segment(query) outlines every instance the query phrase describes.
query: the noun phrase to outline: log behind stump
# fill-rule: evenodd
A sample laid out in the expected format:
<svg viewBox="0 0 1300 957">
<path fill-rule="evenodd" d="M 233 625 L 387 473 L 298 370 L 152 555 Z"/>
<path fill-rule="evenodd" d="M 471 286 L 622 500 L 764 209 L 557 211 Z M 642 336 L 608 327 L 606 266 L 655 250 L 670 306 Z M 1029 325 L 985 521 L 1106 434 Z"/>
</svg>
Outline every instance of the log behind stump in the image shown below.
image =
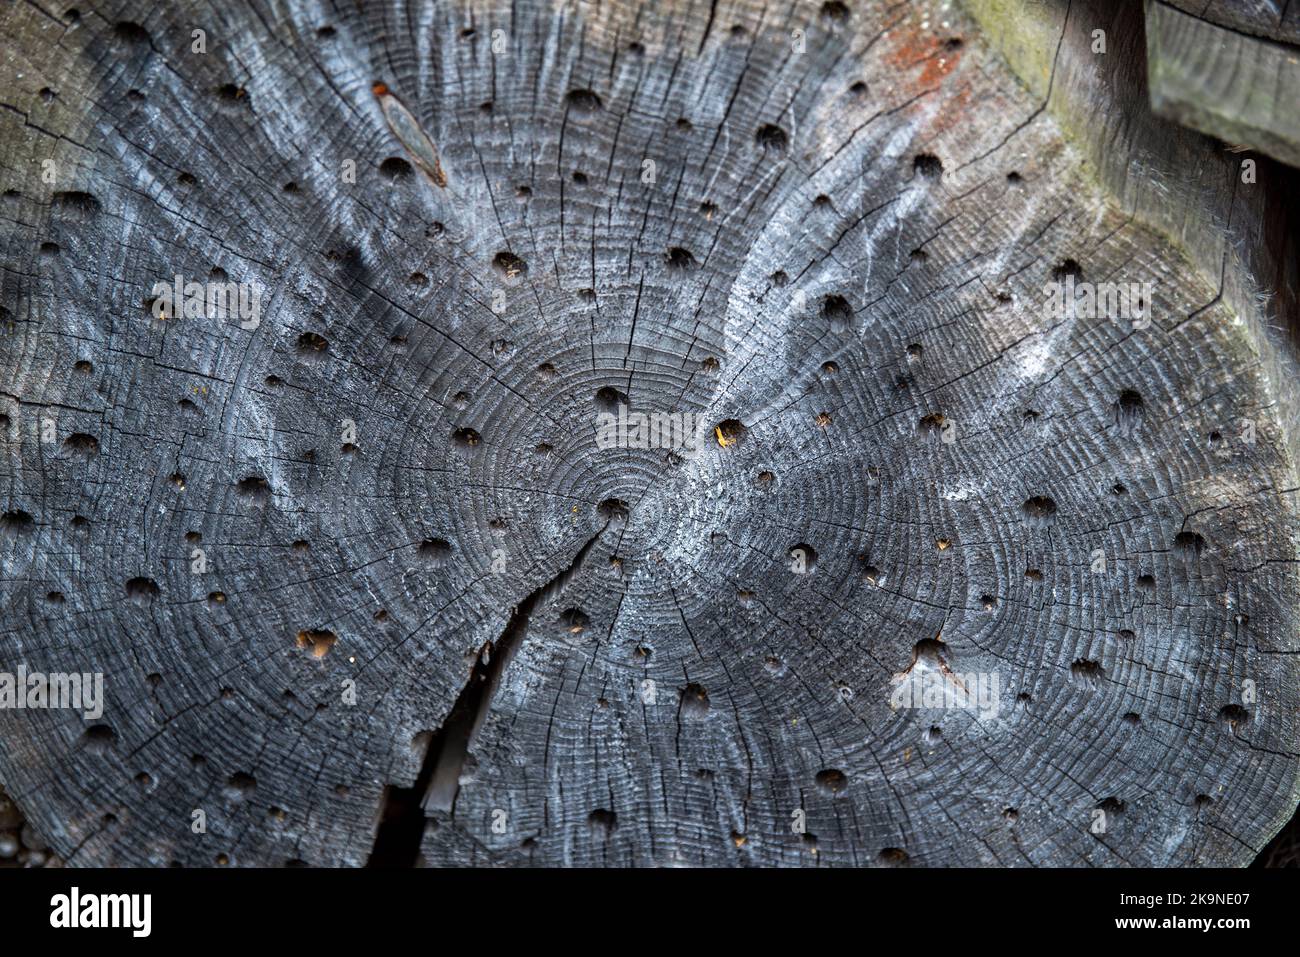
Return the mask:
<svg viewBox="0 0 1300 957">
<path fill-rule="evenodd" d="M 1251 327 L 1182 249 L 1114 204 L 1054 121 L 957 10 L 933 4 L 743 2 L 645 7 L 591 3 L 82 5 L 78 14 L 18 3 L 3 7 L 3 323 L 0 347 L 3 669 L 104 672 L 108 708 L 91 727 L 74 711 L 0 710 L 0 783 L 70 864 L 720 864 L 1041 865 L 1240 864 L 1250 861 L 1296 806 L 1297 706 L 1295 470 Z M 176 275 L 264 288 L 262 320 L 153 315 L 153 284 Z M 1152 322 L 1043 315 L 1045 282 L 1153 282 Z M 696 414 L 706 430 L 699 450 L 597 446 L 598 415 L 621 410 Z M 894 691 L 919 675 L 997 677 L 996 710 L 897 708 Z"/>
<path fill-rule="evenodd" d="M 1146 21 L 1153 103 L 1161 114 L 1244 148 L 1253 147 L 1294 166 L 1300 166 L 1300 115 L 1295 94 L 1300 88 L 1300 45 L 1253 36 L 1202 19 L 1155 0 L 1147 0 Z"/>
</svg>

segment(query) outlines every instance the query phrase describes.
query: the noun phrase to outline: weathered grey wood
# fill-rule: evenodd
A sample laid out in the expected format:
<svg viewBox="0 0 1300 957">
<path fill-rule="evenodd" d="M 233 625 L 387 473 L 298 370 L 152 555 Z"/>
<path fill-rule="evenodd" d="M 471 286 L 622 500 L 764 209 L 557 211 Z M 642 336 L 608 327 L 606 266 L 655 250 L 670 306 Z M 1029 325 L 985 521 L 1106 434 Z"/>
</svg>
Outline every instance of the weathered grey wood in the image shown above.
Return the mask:
<svg viewBox="0 0 1300 957">
<path fill-rule="evenodd" d="M 1293 457 L 1300 455 L 1300 249 L 1297 243 L 1295 177 L 1290 170 L 1259 154 L 1240 154 L 1232 147 L 1210 148 L 1204 135 L 1154 114 L 1150 105 L 1143 7 L 1109 0 L 1051 0 L 1045 4 L 1018 0 L 966 0 L 987 35 L 1084 156 L 1087 169 L 1134 219 L 1174 238 L 1205 275 L 1218 277 L 1217 294 L 1244 322 L 1263 369 L 1278 393 L 1277 409 Z M 1106 53 L 1094 53 L 1094 34 L 1100 29 L 1106 36 Z M 1243 183 L 1246 164 L 1256 167 L 1253 184 Z"/>
<path fill-rule="evenodd" d="M 1134 219 L 1174 238 L 1206 275 L 1218 275 L 1217 296 L 1242 320 L 1264 373 L 1279 396 L 1276 406 L 1293 460 L 1300 448 L 1300 369 L 1296 351 L 1300 338 L 1300 252 L 1297 246 L 1297 193 L 1290 169 L 1256 153 L 1240 154 L 1236 148 L 1209 149 L 1205 136 L 1154 114 L 1150 108 L 1143 7 L 1113 0 L 1051 0 L 1045 4 L 1018 0 L 966 0 L 988 36 L 1070 137 L 1101 184 Z M 1105 31 L 1106 53 L 1094 52 L 1097 30 Z M 1244 183 L 1246 164 L 1256 167 L 1253 183 Z M 1287 832 L 1297 831 L 1296 820 L 1277 839 L 1285 846 Z M 1205 13 L 1221 5 L 1207 3 Z"/>
<path fill-rule="evenodd" d="M 2 71 L 3 408 L 0 666 L 105 671 L 108 734 L 63 711 L 0 711 L 0 781 L 61 859 L 76 864 L 1059 864 L 1239 864 L 1250 860 L 1295 808 L 1297 773 L 1295 469 L 1252 326 L 1223 300 L 1217 277 L 1110 200 L 1056 124 L 961 14 L 899 4 L 455 4 L 82 5 L 78 19 L 31 4 L 4 7 Z M 262 324 L 152 316 L 144 305 L 156 280 L 216 270 L 269 290 Z M 596 414 L 625 398 L 633 410 L 695 412 L 718 430 L 698 455 L 595 446 Z M 1084 281 L 1155 281 L 1154 323 L 1043 316 L 1043 284 L 1068 273 Z M 918 668 L 1000 676 L 997 715 L 891 708 L 897 677 Z M 793 547 L 817 554 L 809 575 L 789 571 Z M 194 28 L 207 30 L 208 53 L 189 52 Z"/>
<path fill-rule="evenodd" d="M 1155 112 L 1228 142 L 1257 149 L 1294 166 L 1300 166 L 1300 107 L 1294 94 L 1300 89 L 1300 48 L 1246 35 L 1187 14 L 1158 0 L 1146 0 L 1146 29 L 1151 97 Z"/>
<path fill-rule="evenodd" d="M 1166 3 L 1200 19 L 1245 34 L 1285 43 L 1300 44 L 1300 9 L 1290 0 L 1161 0 Z"/>
</svg>

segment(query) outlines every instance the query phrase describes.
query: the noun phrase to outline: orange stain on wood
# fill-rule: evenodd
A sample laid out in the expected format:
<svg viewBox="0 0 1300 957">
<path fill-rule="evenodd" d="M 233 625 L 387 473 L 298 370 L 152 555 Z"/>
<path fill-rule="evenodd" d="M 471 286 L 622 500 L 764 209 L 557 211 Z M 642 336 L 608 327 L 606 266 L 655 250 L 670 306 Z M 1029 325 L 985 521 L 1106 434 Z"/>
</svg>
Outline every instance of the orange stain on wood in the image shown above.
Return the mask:
<svg viewBox="0 0 1300 957">
<path fill-rule="evenodd" d="M 968 82 L 955 86 L 946 86 L 944 82 L 960 63 L 967 47 L 963 39 L 950 33 L 937 33 L 930 29 L 923 29 L 919 22 L 910 22 L 890 33 L 892 44 L 882 58 L 897 73 L 900 87 L 913 95 L 936 91 L 943 100 L 943 106 L 934 117 L 931 127 L 933 133 L 946 132 L 956 124 L 968 121 L 972 91 Z"/>
<path fill-rule="evenodd" d="M 956 68 L 964 52 L 964 44 L 952 37 L 942 37 L 928 31 L 909 31 L 905 28 L 892 35 L 899 40 L 885 58 L 886 62 L 900 74 L 907 75 L 917 69 L 921 69 L 915 80 L 918 91 L 935 87 Z"/>
</svg>

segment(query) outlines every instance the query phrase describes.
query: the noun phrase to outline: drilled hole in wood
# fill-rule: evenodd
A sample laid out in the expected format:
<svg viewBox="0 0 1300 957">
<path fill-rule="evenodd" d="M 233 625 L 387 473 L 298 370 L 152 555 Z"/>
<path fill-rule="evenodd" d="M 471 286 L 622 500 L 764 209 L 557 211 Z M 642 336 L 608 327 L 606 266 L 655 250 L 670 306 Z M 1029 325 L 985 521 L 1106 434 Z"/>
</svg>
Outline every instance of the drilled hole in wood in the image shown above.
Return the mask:
<svg viewBox="0 0 1300 957">
<path fill-rule="evenodd" d="M 527 275 L 528 267 L 524 260 L 509 251 L 501 251 L 496 253 L 492 261 L 493 268 L 506 279 L 511 280 Z"/>
<path fill-rule="evenodd" d="M 245 499 L 256 502 L 266 501 L 271 496 L 271 489 L 268 482 L 263 476 L 251 475 L 239 480 L 235 486 L 236 494 Z"/>
<path fill-rule="evenodd" d="M 848 786 L 848 779 L 844 772 L 838 769 L 831 768 L 820 771 L 815 775 L 815 782 L 818 788 L 829 794 L 837 794 L 845 790 Z"/>
<path fill-rule="evenodd" d="M 97 724 L 86 729 L 81 738 L 82 746 L 90 753 L 100 755 L 108 753 L 117 744 L 117 735 L 115 729 L 109 724 Z"/>
<path fill-rule="evenodd" d="M 620 407 L 626 407 L 629 403 L 626 395 L 612 386 L 604 386 L 596 391 L 594 398 L 597 409 L 603 413 L 616 414 Z"/>
<path fill-rule="evenodd" d="M 943 174 L 943 165 L 940 159 L 933 154 L 923 153 L 915 156 L 913 162 L 913 166 L 915 173 L 924 178 L 938 180 Z"/>
<path fill-rule="evenodd" d="M 923 436 L 937 437 L 942 435 L 947 420 L 943 414 L 938 412 L 931 412 L 921 417 L 917 426 L 918 433 Z"/>
<path fill-rule="evenodd" d="M 905 865 L 909 859 L 909 855 L 902 849 L 894 847 L 888 847 L 881 850 L 877 856 L 878 863 L 884 866 L 896 867 Z"/>
<path fill-rule="evenodd" d="M 140 25 L 132 21 L 118 21 L 114 27 L 114 37 L 129 44 L 150 44 L 150 34 Z"/>
<path fill-rule="evenodd" d="M 559 620 L 561 628 L 570 635 L 578 635 L 584 632 L 590 625 L 590 618 L 585 612 L 578 608 L 569 608 L 560 613 Z"/>
<path fill-rule="evenodd" d="M 616 498 L 607 498 L 599 503 L 597 510 L 598 515 L 607 522 L 620 523 L 626 523 L 629 513 L 629 507 L 626 501 Z"/>
<path fill-rule="evenodd" d="M 83 191 L 57 191 L 52 196 L 52 213 L 57 217 L 74 223 L 90 221 L 102 211 L 102 204 L 94 195 Z"/>
<path fill-rule="evenodd" d="M 1099 662 L 1090 659 L 1079 658 L 1072 663 L 1070 671 L 1072 679 L 1084 686 L 1090 688 L 1096 687 L 1102 679 L 1104 674 L 1103 669 Z"/>
<path fill-rule="evenodd" d="M 455 430 L 452 437 L 453 443 L 456 448 L 466 451 L 476 449 L 481 443 L 481 437 L 477 431 L 471 428 L 466 427 L 462 427 Z"/>
<path fill-rule="evenodd" d="M 329 347 L 328 341 L 321 335 L 312 332 L 308 332 L 300 335 L 297 341 L 297 352 L 300 358 L 315 361 L 321 360 L 325 357 Z"/>
<path fill-rule="evenodd" d="M 95 437 L 85 433 L 73 433 L 64 440 L 62 447 L 63 455 L 83 459 L 88 459 L 96 455 L 99 451 L 99 442 Z"/>
<path fill-rule="evenodd" d="M 127 598 L 136 604 L 144 605 L 159 597 L 161 591 L 159 586 L 153 579 L 142 576 L 137 576 L 126 581 L 124 587 Z"/>
<path fill-rule="evenodd" d="M 1081 266 L 1077 261 L 1072 258 L 1066 258 L 1060 262 L 1053 268 L 1052 275 L 1053 279 L 1058 282 L 1063 282 L 1068 278 L 1072 278 L 1077 281 L 1081 280 L 1083 275 Z"/>
<path fill-rule="evenodd" d="M 296 647 L 309 653 L 313 658 L 320 659 L 325 657 L 338 641 L 337 636 L 333 631 L 326 629 L 310 628 L 298 631 L 296 638 Z"/>
<path fill-rule="evenodd" d="M 1027 521 L 1033 526 L 1040 528 L 1046 528 L 1054 524 L 1057 513 L 1057 507 L 1055 502 L 1050 496 L 1036 495 L 1027 499 L 1022 506 L 1022 511 Z"/>
<path fill-rule="evenodd" d="M 668 268 L 676 270 L 690 270 L 697 264 L 695 258 L 690 251 L 682 247 L 670 247 L 667 252 L 665 258 Z"/>
<path fill-rule="evenodd" d="M 718 445 L 724 448 L 730 448 L 744 441 L 747 430 L 745 425 L 736 419 L 726 419 L 715 425 L 714 436 Z"/>
<path fill-rule="evenodd" d="M 755 135 L 755 142 L 762 150 L 775 153 L 784 153 L 788 146 L 788 136 L 784 130 L 774 124 L 764 124 L 757 129 Z"/>
<path fill-rule="evenodd" d="M 821 5 L 820 14 L 823 19 L 834 24 L 842 24 L 848 21 L 850 14 L 848 6 L 840 0 L 828 0 Z"/>
<path fill-rule="evenodd" d="M 227 83 L 220 86 L 216 91 L 219 99 L 224 105 L 232 107 L 248 106 L 250 102 L 247 92 L 243 87 L 233 83 Z"/>
<path fill-rule="evenodd" d="M 446 564 L 452 553 L 452 546 L 447 540 L 440 538 L 431 538 L 423 541 L 417 549 L 418 555 L 422 560 L 436 567 Z"/>
<path fill-rule="evenodd" d="M 710 702 L 707 690 L 703 686 L 696 683 L 690 683 L 681 690 L 680 699 L 680 709 L 683 717 L 696 720 L 700 720 L 706 717 L 710 710 Z"/>
<path fill-rule="evenodd" d="M 823 299 L 822 310 L 822 317 L 834 331 L 843 331 L 851 326 L 853 319 L 853 311 L 845 298 L 839 295 L 828 295 Z"/>
<path fill-rule="evenodd" d="M 608 839 L 617 827 L 617 816 L 615 812 L 601 807 L 590 812 L 588 819 L 589 833 L 596 839 L 601 840 Z"/>
<path fill-rule="evenodd" d="M 816 551 L 812 546 L 805 543 L 798 543 L 790 547 L 788 552 L 791 566 L 797 571 L 803 573 L 810 573 L 814 571 L 817 563 L 818 555 Z"/>
<path fill-rule="evenodd" d="M 227 799 L 236 802 L 248 800 L 256 788 L 256 782 L 253 776 L 244 772 L 236 772 L 228 777 L 222 792 Z"/>
<path fill-rule="evenodd" d="M 599 96 L 589 89 L 574 89 L 567 94 L 565 99 L 570 114 L 579 117 L 590 117 L 602 109 L 602 102 Z"/>
<path fill-rule="evenodd" d="M 1245 708 L 1235 703 L 1222 707 L 1218 714 L 1219 721 L 1232 731 L 1236 731 L 1238 727 L 1246 724 L 1249 720 L 1249 714 Z"/>
<path fill-rule="evenodd" d="M 1124 389 L 1119 395 L 1115 404 L 1115 418 L 1116 424 L 1122 434 L 1130 434 L 1139 426 L 1145 414 L 1145 404 L 1140 394 L 1133 389 Z"/>
</svg>

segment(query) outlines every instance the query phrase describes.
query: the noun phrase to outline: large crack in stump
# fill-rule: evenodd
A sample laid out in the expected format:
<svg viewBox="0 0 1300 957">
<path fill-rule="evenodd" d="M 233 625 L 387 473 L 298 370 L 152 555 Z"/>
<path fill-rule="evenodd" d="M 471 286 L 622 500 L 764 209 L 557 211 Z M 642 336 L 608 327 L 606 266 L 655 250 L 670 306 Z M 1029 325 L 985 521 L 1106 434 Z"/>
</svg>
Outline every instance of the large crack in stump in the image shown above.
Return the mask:
<svg viewBox="0 0 1300 957">
<path fill-rule="evenodd" d="M 519 602 L 514 608 L 499 638 L 483 647 L 475 661 L 468 680 L 443 725 L 429 737 L 418 775 L 411 787 L 390 786 L 386 787 L 377 833 L 367 866 L 379 868 L 412 867 L 417 861 L 429 810 L 453 812 L 461 774 L 475 735 L 491 708 L 492 700 L 505 671 L 521 645 L 534 611 L 562 592 L 611 522 L 607 523 L 580 548 L 570 564 Z"/>
</svg>

